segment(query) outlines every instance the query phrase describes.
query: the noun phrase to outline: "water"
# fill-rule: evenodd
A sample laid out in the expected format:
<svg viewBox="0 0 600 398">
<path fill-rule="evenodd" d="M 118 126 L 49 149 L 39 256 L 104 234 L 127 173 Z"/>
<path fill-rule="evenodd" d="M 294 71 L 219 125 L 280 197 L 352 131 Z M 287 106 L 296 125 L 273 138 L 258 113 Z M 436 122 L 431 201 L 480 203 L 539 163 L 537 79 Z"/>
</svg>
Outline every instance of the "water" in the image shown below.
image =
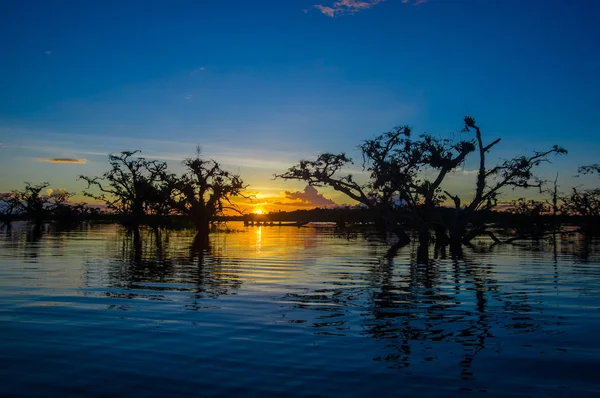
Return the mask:
<svg viewBox="0 0 600 398">
<path fill-rule="evenodd" d="M 485 240 L 465 250 L 465 259 L 458 262 L 441 258 L 424 265 L 415 264 L 415 247 L 402 248 L 393 260 L 385 259 L 389 244 L 372 234 L 344 235 L 327 226 L 289 227 L 248 227 L 231 224 L 242 232 L 212 234 L 209 248 L 194 247 L 191 231 L 171 231 L 159 237 L 144 231 L 141 248 L 136 246 L 114 225 L 83 226 L 73 230 L 34 235 L 24 226 L 0 233 L 0 396 L 145 396 L 367 396 L 378 394 L 413 397 L 468 396 L 513 396 L 600 397 L 600 251 L 597 242 L 586 243 L 573 236 L 562 239 L 555 247 L 547 242 L 499 246 L 490 251 Z"/>
</svg>

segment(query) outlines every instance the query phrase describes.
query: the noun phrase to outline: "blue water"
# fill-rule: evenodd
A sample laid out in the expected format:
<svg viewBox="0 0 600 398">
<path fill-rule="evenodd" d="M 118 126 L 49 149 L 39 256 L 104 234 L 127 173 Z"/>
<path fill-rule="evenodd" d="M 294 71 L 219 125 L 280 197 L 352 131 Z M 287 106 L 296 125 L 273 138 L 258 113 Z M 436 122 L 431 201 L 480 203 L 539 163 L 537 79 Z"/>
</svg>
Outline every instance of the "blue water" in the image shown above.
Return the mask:
<svg viewBox="0 0 600 398">
<path fill-rule="evenodd" d="M 484 239 L 465 251 L 465 258 L 459 262 L 439 255 L 428 264 L 415 264 L 415 246 L 403 247 L 393 259 L 385 259 L 389 243 L 374 234 L 347 234 L 323 225 L 301 227 L 246 227 L 232 223 L 233 232 L 212 233 L 208 248 L 194 246 L 192 231 L 167 231 L 158 236 L 146 230 L 138 247 L 115 225 L 84 225 L 76 229 L 33 234 L 25 224 L 0 233 L 0 396 L 88 397 L 125 396 L 313 396 L 393 396 L 600 397 L 600 246 L 574 236 L 565 236 L 555 245 L 547 241 L 493 247 Z"/>
</svg>

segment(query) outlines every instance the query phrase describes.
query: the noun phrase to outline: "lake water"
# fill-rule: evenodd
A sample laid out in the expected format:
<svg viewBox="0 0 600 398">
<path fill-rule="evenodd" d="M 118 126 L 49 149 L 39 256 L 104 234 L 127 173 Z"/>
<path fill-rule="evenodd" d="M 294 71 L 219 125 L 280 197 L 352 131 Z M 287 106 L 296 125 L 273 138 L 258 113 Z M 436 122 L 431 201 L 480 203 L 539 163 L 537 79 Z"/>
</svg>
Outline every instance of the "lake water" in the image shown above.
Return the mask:
<svg viewBox="0 0 600 398">
<path fill-rule="evenodd" d="M 323 225 L 300 227 L 246 227 L 234 223 L 229 225 L 240 232 L 212 233 L 208 249 L 194 247 L 191 231 L 163 232 L 161 237 L 143 231 L 141 247 L 136 247 L 116 225 L 85 225 L 76 229 L 32 234 L 24 224 L 0 233 L 0 396 L 106 397 L 111 396 L 303 396 L 375 396 L 438 397 L 479 395 L 489 397 L 600 397 L 600 249 L 597 242 L 586 243 L 575 236 L 566 236 L 555 245 L 547 242 L 497 246 L 490 251 L 485 240 L 465 250 L 465 260 L 436 259 L 425 265 L 415 264 L 415 247 L 403 247 L 392 260 L 385 258 L 389 244 L 373 234 L 345 234 Z"/>
</svg>

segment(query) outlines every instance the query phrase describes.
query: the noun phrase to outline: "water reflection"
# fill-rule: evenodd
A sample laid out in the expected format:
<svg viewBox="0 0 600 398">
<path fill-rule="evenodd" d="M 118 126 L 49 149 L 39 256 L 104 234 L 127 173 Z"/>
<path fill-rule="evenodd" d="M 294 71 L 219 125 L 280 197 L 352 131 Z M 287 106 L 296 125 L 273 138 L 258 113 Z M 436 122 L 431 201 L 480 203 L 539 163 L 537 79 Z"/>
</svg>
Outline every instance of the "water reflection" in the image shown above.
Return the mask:
<svg viewBox="0 0 600 398">
<path fill-rule="evenodd" d="M 225 266 L 223 253 L 212 245 L 208 239 L 197 238 L 189 231 L 141 231 L 139 237 L 123 233 L 113 236 L 107 243 L 107 253 L 111 253 L 114 257 L 105 262 L 93 262 L 88 265 L 100 273 L 107 272 L 107 286 L 119 288 L 119 291 L 107 292 L 108 296 L 135 298 L 147 298 L 153 300 L 169 300 L 169 292 L 181 292 L 188 293 L 185 308 L 192 309 L 199 307 L 198 300 L 205 298 L 215 298 L 221 295 L 232 294 L 241 286 L 242 282 L 235 271 L 235 262 L 229 262 Z M 98 283 L 93 280 L 91 284 Z"/>
<path fill-rule="evenodd" d="M 420 362 L 449 361 L 456 362 L 462 380 L 474 379 L 473 363 L 479 353 L 486 349 L 490 340 L 496 338 L 496 334 L 518 334 L 522 333 L 555 334 L 562 332 L 560 327 L 565 325 L 563 321 L 536 317 L 543 313 L 541 303 L 536 307 L 527 290 L 517 291 L 502 285 L 497 279 L 506 277 L 495 272 L 496 266 L 481 260 L 494 258 L 488 243 L 486 251 L 475 246 L 465 253 L 461 261 L 449 260 L 443 255 L 434 254 L 438 259 L 422 265 L 418 247 L 412 247 L 408 253 L 410 261 L 406 263 L 406 257 L 390 258 L 389 251 L 368 266 L 368 275 L 361 275 L 368 283 L 368 288 L 352 289 L 352 283 L 341 276 L 335 285 L 327 288 L 308 289 L 301 294 L 286 294 L 282 299 L 291 303 L 293 308 L 317 312 L 311 326 L 319 329 L 317 334 L 344 336 L 350 329 L 351 318 L 357 315 L 353 308 L 359 308 L 363 333 L 384 345 L 383 353 L 374 357 L 375 361 L 382 361 L 392 368 L 407 368 Z M 374 249 L 366 242 L 366 250 Z M 531 281 L 522 281 L 524 286 Z"/>
<path fill-rule="evenodd" d="M 501 396 L 511 392 L 510 388 L 498 390 L 497 378 L 521 377 L 520 388 L 539 392 L 552 384 L 530 370 L 555 374 L 561 385 L 569 385 L 578 393 L 594 391 L 594 377 L 582 370 L 589 364 L 588 353 L 598 355 L 595 339 L 600 329 L 600 263 L 598 242 L 567 235 L 549 240 L 491 247 L 485 240 L 465 249 L 461 260 L 452 259 L 442 248 L 431 247 L 426 264 L 416 244 L 390 250 L 391 237 L 365 231 L 344 232 L 323 226 L 297 228 L 271 227 L 239 228 L 241 232 L 211 234 L 209 241 L 195 239 L 192 231 L 141 231 L 138 238 L 113 225 L 82 225 L 78 229 L 58 230 L 49 225 L 36 232 L 24 225 L 0 230 L 0 301 L 4 305 L 0 317 L 15 328 L 8 341 L 25 347 L 28 343 L 20 334 L 33 334 L 46 351 L 57 347 L 55 340 L 27 325 L 52 325 L 57 335 L 70 335 L 69 352 L 54 357 L 74 355 L 92 341 L 116 351 L 117 358 L 132 354 L 126 350 L 157 350 L 163 343 L 156 331 L 164 331 L 166 348 L 159 357 L 179 370 L 192 362 L 194 371 L 216 377 L 211 366 L 226 375 L 232 368 L 242 375 L 210 384 L 214 395 L 226 395 L 225 385 L 239 383 L 239 388 L 255 388 L 272 383 L 272 373 L 285 372 L 281 382 L 296 381 L 317 395 L 332 381 L 342 384 L 358 369 L 365 380 L 378 379 L 365 393 L 383 392 L 384 388 L 411 385 L 416 375 L 448 389 L 495 390 Z M 5 362 L 28 356 L 6 344 Z M 170 373 L 166 378 L 175 386 L 197 379 Z M 131 347 L 121 347 L 118 339 L 128 339 L 136 335 Z M 186 349 L 203 341 L 203 352 Z M 264 359 L 265 375 L 254 365 Z M 449 395 L 434 388 L 429 396 Z M 80 325 L 78 334 L 70 333 L 72 325 Z M 317 377 L 310 369 L 327 376 Z M 195 358 L 205 352 L 202 362 Z M 73 358 L 74 367 L 82 361 Z"/>
</svg>

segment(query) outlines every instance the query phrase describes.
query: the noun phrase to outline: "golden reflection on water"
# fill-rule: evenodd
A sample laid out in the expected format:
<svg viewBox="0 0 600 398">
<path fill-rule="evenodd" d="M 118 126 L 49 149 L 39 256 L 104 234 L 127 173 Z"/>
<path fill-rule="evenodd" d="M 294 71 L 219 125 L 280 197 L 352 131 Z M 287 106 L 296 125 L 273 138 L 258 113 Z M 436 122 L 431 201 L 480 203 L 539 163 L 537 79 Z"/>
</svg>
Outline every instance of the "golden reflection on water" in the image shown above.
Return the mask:
<svg viewBox="0 0 600 398">
<path fill-rule="evenodd" d="M 257 254 L 260 254 L 262 247 L 262 226 L 258 226 L 257 228 L 256 226 L 256 248 Z"/>
</svg>

